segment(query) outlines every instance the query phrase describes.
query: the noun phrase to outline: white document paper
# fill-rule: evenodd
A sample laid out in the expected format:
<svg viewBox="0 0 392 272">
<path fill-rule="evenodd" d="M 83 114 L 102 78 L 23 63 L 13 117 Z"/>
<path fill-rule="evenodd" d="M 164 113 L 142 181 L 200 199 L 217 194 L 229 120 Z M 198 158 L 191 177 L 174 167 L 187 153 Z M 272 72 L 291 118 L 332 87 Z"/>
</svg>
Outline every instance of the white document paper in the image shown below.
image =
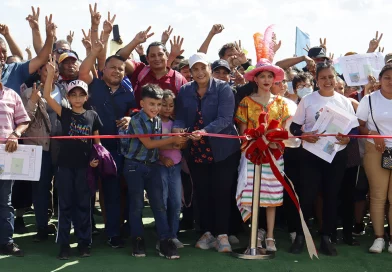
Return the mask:
<svg viewBox="0 0 392 272">
<path fill-rule="evenodd" d="M 368 76 L 371 75 L 378 78 L 380 72 L 384 65 L 384 55 L 380 52 L 375 53 L 358 54 L 347 56 L 339 58 L 338 62 L 343 74 L 345 80 L 348 86 L 357 86 L 366 85 L 368 82 Z"/>
<path fill-rule="evenodd" d="M 0 180 L 22 180 L 39 181 L 40 177 L 42 158 L 42 146 L 28 145 L 19 145 L 16 151 L 12 153 L 5 152 L 5 144 L 0 144 Z"/>
<path fill-rule="evenodd" d="M 320 115 L 312 129 L 312 131 L 318 131 L 317 134 L 339 134 L 337 133 L 348 134 L 352 128 L 359 126 L 359 124 L 356 116 L 349 113 L 340 108 L 332 103 L 327 103 L 323 111 Z M 303 148 L 324 160 L 331 163 L 335 156 L 337 152 L 343 148 L 341 145 L 335 144 L 337 140 L 335 136 L 327 136 L 325 137 L 320 137 L 316 143 L 309 143 L 303 140 Z"/>
</svg>

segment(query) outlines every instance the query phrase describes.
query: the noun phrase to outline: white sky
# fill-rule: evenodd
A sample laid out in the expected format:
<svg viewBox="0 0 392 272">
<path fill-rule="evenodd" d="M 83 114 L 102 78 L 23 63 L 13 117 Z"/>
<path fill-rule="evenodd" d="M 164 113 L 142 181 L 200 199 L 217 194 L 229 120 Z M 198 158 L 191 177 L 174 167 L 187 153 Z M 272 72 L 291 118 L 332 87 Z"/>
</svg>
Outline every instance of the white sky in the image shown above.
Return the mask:
<svg viewBox="0 0 392 272">
<path fill-rule="evenodd" d="M 137 32 L 146 29 L 150 24 L 155 35 L 146 42 L 145 49 L 150 42 L 160 39 L 162 31 L 170 25 L 174 28 L 173 35 L 180 35 L 184 37 L 184 54 L 187 58 L 197 50 L 214 24 L 219 23 L 225 26 L 224 31 L 213 39 L 208 52 L 210 60 L 218 59 L 218 50 L 225 43 L 241 39 L 244 48 L 249 51 L 248 57 L 255 60 L 253 37 L 254 32 L 263 32 L 269 24 L 276 24 L 275 30 L 278 40 L 282 40 L 282 47 L 275 57 L 275 61 L 287 57 L 293 56 L 295 49 L 295 26 L 310 34 L 312 46 L 319 45 L 319 37 L 327 38 L 328 52 L 333 52 L 335 57 L 350 51 L 365 52 L 368 47 L 369 40 L 375 36 L 376 30 L 385 34 L 380 45 L 385 47 L 385 53 L 392 52 L 392 30 L 388 28 L 392 5 L 392 0 L 278 0 L 272 1 L 250 0 L 136 0 L 98 0 L 98 10 L 102 15 L 101 24 L 106 19 L 108 10 L 117 15 L 115 23 L 120 25 L 120 33 L 125 43 L 129 42 Z M 14 38 L 22 49 L 32 44 L 31 30 L 25 18 L 31 13 L 31 4 L 41 7 L 40 23 L 43 39 L 45 39 L 45 15 L 53 13 L 53 21 L 58 25 L 57 34 L 58 39 L 65 38 L 70 29 L 76 32 L 72 47 L 82 58 L 86 53 L 81 43 L 82 35 L 81 28 L 88 29 L 90 25 L 90 17 L 88 4 L 94 2 L 86 0 L 51 1 L 47 0 L 28 1 L 24 0 L 2 0 L 0 4 L 0 22 L 8 25 Z"/>
</svg>

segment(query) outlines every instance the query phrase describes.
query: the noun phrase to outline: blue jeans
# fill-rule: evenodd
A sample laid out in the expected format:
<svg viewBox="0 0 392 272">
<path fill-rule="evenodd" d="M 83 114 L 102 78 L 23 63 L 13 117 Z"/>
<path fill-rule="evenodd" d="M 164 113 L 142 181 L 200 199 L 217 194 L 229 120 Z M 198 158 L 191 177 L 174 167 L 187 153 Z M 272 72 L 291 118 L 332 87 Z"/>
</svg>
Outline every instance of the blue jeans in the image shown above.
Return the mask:
<svg viewBox="0 0 392 272">
<path fill-rule="evenodd" d="M 163 198 L 167 212 L 167 216 L 170 229 L 171 237 L 169 238 L 177 238 L 177 234 L 179 226 L 179 222 L 181 210 L 182 189 L 181 176 L 181 163 L 169 168 L 163 165 L 160 165 L 160 172 L 162 180 L 163 188 Z"/>
<path fill-rule="evenodd" d="M 128 188 L 129 212 L 129 219 L 131 234 L 132 238 L 140 237 L 144 236 L 142 217 L 142 211 L 144 207 L 144 189 L 146 188 L 149 198 L 150 205 L 154 215 L 155 223 L 158 234 L 160 240 L 171 238 L 170 230 L 169 228 L 165 204 L 163 200 L 163 187 L 158 164 L 152 164 L 148 165 L 127 159 L 125 159 L 124 168 L 124 176 L 126 180 Z"/>
<path fill-rule="evenodd" d="M 33 200 L 37 230 L 46 230 L 48 225 L 48 215 L 49 199 L 48 197 L 50 193 L 52 179 L 53 177 L 53 169 L 51 155 L 49 151 L 43 151 L 42 155 L 42 159 L 40 179 L 38 182 L 32 182 L 32 186 Z"/>
<path fill-rule="evenodd" d="M 12 180 L 0 180 L 0 245 L 9 244 L 7 243 L 14 242 L 12 238 L 14 230 L 14 209 L 11 204 L 11 198 L 13 182 Z"/>
<path fill-rule="evenodd" d="M 109 239 L 116 236 L 120 236 L 120 216 L 121 208 L 120 193 L 121 189 L 120 184 L 120 176 L 121 176 L 124 157 L 116 151 L 110 151 L 111 154 L 116 164 L 117 168 L 117 177 L 109 179 L 101 179 L 106 214 L 106 218 L 105 231 Z"/>
</svg>

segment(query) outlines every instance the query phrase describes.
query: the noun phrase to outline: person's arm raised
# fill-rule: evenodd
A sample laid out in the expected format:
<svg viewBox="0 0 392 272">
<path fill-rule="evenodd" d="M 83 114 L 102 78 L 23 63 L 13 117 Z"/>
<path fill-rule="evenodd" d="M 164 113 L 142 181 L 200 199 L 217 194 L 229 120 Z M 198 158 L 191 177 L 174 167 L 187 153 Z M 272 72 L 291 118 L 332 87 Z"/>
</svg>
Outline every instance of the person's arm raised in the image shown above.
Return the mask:
<svg viewBox="0 0 392 272">
<path fill-rule="evenodd" d="M 36 53 L 37 54 L 40 52 L 44 45 L 41 35 L 39 27 L 39 21 L 40 9 L 38 6 L 36 12 L 33 6 L 31 7 L 32 11 L 32 15 L 28 15 L 26 19 L 29 23 L 30 26 L 32 30 L 33 46 Z"/>
<path fill-rule="evenodd" d="M 102 71 L 105 65 L 106 58 L 107 54 L 108 41 L 113 28 L 114 20 L 115 22 L 116 15 L 115 15 L 111 18 L 110 12 L 108 12 L 108 19 L 104 21 L 103 28 L 103 35 L 102 39 L 104 43 L 104 46 L 105 50 L 102 50 L 98 56 L 98 70 L 101 71 Z"/>
<path fill-rule="evenodd" d="M 3 35 L 7 42 L 9 47 L 12 54 L 12 55 L 20 57 L 22 60 L 23 58 L 23 54 L 21 50 L 16 43 L 10 33 L 8 26 L 4 24 L 0 24 L 0 34 Z"/>
<path fill-rule="evenodd" d="M 61 113 L 62 109 L 61 105 L 56 102 L 51 96 L 51 92 L 53 87 L 53 80 L 55 71 L 56 63 L 56 57 L 54 56 L 49 55 L 49 60 L 46 66 L 47 73 L 47 77 L 45 82 L 43 95 L 48 104 L 53 110 L 57 115 L 61 117 Z"/>
<path fill-rule="evenodd" d="M 216 24 L 212 26 L 212 28 L 207 36 L 205 40 L 202 44 L 198 51 L 199 52 L 207 54 L 208 48 L 210 44 L 212 39 L 215 35 L 220 33 L 223 31 L 224 27 L 222 24 Z"/>
<path fill-rule="evenodd" d="M 304 55 L 305 56 L 297 57 L 293 57 L 284 59 L 277 62 L 276 61 L 276 65 L 283 69 L 287 69 L 303 61 L 304 61 L 308 64 L 306 65 L 314 65 L 314 61 L 310 58 L 308 56 Z"/>
<path fill-rule="evenodd" d="M 94 66 L 95 61 L 97 57 L 104 48 L 103 41 L 101 40 L 95 40 L 92 45 L 91 53 L 87 56 L 80 66 L 79 71 L 79 79 L 89 84 L 93 81 L 93 76 L 91 72 L 90 72 L 92 67 Z M 102 39 L 102 34 L 101 37 Z"/>
<path fill-rule="evenodd" d="M 50 16 L 45 18 L 46 24 L 46 38 L 45 43 L 43 47 L 40 52 L 38 52 L 37 56 L 30 61 L 29 66 L 29 73 L 31 74 L 35 72 L 43 65 L 47 62 L 47 58 L 49 54 L 51 54 L 53 46 L 54 39 L 56 36 L 56 30 L 57 26 L 52 22 L 52 13 Z"/>
<path fill-rule="evenodd" d="M 383 36 L 383 33 L 380 34 L 380 36 L 379 37 L 379 32 L 377 31 L 376 30 L 376 34 L 375 38 L 371 39 L 369 43 L 369 47 L 368 48 L 367 53 L 371 53 L 376 52 L 376 51 L 379 46 L 381 40 Z"/>
<path fill-rule="evenodd" d="M 170 55 L 169 53 L 167 65 L 170 67 L 171 67 L 171 65 L 176 58 L 178 56 L 183 55 L 181 54 L 185 51 L 180 48 L 182 48 L 183 40 L 185 39 L 178 36 L 177 39 L 175 35 L 173 40 L 174 41 L 170 40 L 171 48 Z"/>
</svg>

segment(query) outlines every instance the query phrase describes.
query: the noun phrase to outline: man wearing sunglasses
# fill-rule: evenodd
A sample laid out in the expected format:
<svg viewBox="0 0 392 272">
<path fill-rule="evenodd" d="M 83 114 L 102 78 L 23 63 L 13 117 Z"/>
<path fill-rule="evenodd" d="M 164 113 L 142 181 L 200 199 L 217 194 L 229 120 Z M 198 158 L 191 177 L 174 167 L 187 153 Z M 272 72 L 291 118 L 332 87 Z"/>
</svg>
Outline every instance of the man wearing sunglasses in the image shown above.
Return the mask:
<svg viewBox="0 0 392 272">
<path fill-rule="evenodd" d="M 63 40 L 57 40 L 53 45 L 53 50 L 52 54 L 56 56 L 56 60 L 59 60 L 61 54 L 65 53 L 66 52 L 70 52 L 71 50 L 71 45 L 67 42 L 69 41 Z"/>
</svg>

